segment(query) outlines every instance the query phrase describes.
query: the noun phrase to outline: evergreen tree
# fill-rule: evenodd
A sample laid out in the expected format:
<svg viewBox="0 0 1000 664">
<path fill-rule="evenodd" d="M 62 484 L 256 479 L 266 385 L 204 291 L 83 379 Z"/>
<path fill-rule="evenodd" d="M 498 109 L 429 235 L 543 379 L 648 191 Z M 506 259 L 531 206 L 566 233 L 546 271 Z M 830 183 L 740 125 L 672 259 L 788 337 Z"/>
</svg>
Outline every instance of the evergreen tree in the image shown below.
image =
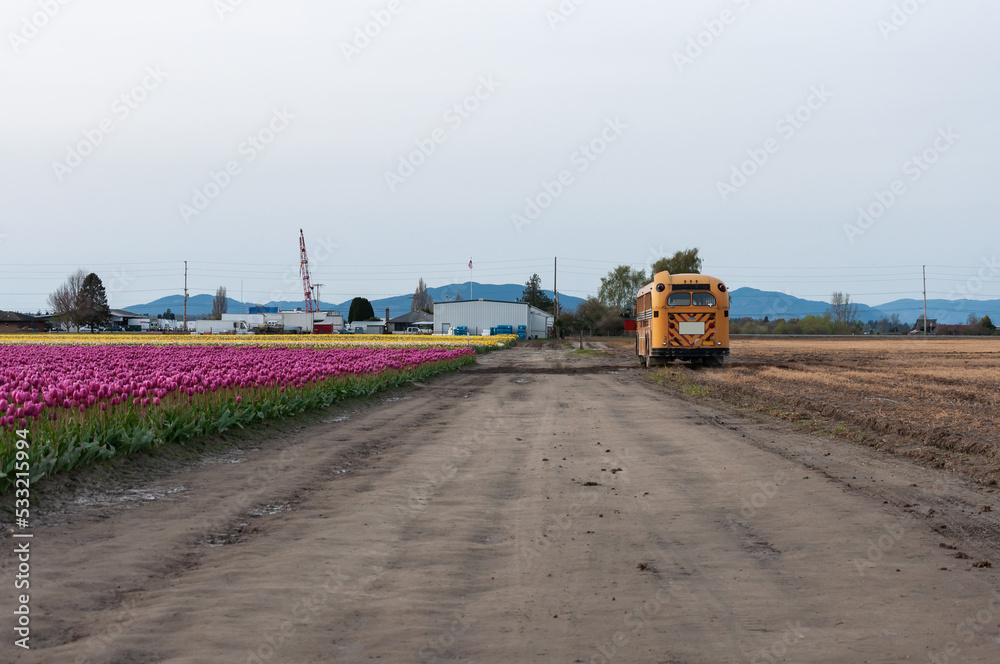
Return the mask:
<svg viewBox="0 0 1000 664">
<path fill-rule="evenodd" d="M 102 326 L 110 324 L 111 315 L 104 286 L 99 277 L 94 273 L 89 273 L 84 279 L 77 296 L 77 320 L 79 325 L 90 327 L 93 333 L 96 326 Z"/>
<path fill-rule="evenodd" d="M 554 303 L 552 299 L 545 294 L 541 287 L 541 279 L 536 272 L 526 283 L 521 297 L 521 301 L 550 313 L 554 311 Z"/>
<path fill-rule="evenodd" d="M 349 309 L 348 318 L 348 323 L 359 321 L 363 321 L 375 318 L 374 311 L 369 300 L 362 297 L 355 297 L 352 301 Z"/>
</svg>

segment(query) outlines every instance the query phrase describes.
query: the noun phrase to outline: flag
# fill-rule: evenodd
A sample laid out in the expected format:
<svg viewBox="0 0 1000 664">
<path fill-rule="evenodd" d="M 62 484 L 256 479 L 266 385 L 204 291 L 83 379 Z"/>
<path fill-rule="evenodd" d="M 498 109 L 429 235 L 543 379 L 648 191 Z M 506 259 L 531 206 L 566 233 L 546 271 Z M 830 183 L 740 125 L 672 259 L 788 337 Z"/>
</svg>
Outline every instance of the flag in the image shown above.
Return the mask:
<svg viewBox="0 0 1000 664">
<path fill-rule="evenodd" d="M 468 266 L 470 270 L 473 269 L 473 263 L 471 259 L 470 260 Z"/>
</svg>

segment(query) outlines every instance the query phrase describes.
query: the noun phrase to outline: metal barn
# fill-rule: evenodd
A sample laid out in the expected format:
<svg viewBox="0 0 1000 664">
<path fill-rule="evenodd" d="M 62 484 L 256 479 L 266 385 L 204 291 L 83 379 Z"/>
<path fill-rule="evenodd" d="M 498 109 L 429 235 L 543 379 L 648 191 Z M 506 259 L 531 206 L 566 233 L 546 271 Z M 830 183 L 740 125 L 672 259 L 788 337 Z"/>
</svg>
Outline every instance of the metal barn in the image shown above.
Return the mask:
<svg viewBox="0 0 1000 664">
<path fill-rule="evenodd" d="M 434 302 L 434 334 L 452 334 L 456 327 L 466 327 L 470 335 L 480 335 L 494 327 L 510 324 L 516 334 L 519 326 L 523 325 L 529 338 L 534 337 L 545 338 L 553 326 L 554 320 L 552 314 L 522 302 L 511 302 L 479 299 L 441 302 Z"/>
</svg>

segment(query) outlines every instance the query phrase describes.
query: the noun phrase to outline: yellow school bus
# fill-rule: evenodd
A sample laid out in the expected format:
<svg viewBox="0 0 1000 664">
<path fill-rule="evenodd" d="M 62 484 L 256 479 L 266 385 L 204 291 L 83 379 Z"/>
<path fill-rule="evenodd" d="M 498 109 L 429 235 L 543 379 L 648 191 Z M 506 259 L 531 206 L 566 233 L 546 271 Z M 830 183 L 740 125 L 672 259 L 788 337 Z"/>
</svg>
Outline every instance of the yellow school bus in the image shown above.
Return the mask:
<svg viewBox="0 0 1000 664">
<path fill-rule="evenodd" d="M 673 274 L 661 272 L 654 275 L 653 280 L 638 291 L 635 315 L 636 321 L 636 353 L 642 365 L 659 366 L 676 359 L 709 365 L 722 366 L 725 356 L 729 355 L 729 298 L 727 286 L 717 278 L 700 274 Z"/>
</svg>

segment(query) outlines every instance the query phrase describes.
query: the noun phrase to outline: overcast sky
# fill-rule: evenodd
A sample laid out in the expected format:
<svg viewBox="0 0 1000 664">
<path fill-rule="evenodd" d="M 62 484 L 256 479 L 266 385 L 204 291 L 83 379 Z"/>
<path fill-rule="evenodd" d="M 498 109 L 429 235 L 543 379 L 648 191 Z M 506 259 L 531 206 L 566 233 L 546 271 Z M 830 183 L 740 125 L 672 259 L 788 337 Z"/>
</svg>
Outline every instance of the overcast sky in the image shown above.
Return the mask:
<svg viewBox="0 0 1000 664">
<path fill-rule="evenodd" d="M 730 287 L 751 286 L 820 299 L 839 289 L 870 305 L 920 294 L 920 265 L 928 264 L 930 297 L 1000 297 L 998 218 L 1000 4 L 992 0 L 722 0 L 698 3 L 639 0 L 384 0 L 353 2 L 310 0 L 97 0 L 5 0 L 0 11 L 0 109 L 0 310 L 44 310 L 46 295 L 78 267 L 102 276 L 114 308 L 182 292 L 184 259 L 190 262 L 190 293 L 212 293 L 220 285 L 247 301 L 302 298 L 297 276 L 299 228 L 305 231 L 313 275 L 324 301 L 411 293 L 420 276 L 432 287 L 470 279 L 494 283 L 522 283 L 535 271 L 551 289 L 553 256 L 560 258 L 559 291 L 579 296 L 596 293 L 600 276 L 620 262 L 644 267 L 661 254 L 697 245 L 706 271 L 728 280 Z"/>
</svg>

